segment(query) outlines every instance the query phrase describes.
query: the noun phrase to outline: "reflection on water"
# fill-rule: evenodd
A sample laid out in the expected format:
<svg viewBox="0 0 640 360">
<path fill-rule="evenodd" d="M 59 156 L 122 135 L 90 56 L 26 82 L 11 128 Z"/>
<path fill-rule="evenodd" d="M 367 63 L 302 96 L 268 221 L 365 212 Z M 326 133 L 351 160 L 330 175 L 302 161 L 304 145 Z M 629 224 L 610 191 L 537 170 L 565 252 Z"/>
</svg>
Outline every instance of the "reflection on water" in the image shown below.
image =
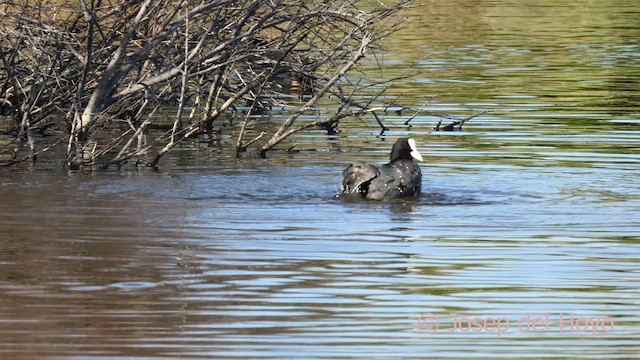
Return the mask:
<svg viewBox="0 0 640 360">
<path fill-rule="evenodd" d="M 378 357 L 499 358 L 552 357 L 631 358 L 639 354 L 640 247 L 640 118 L 638 109 L 640 88 L 639 6 L 633 1 L 530 2 L 432 1 L 412 18 L 423 22 L 387 44 L 393 51 L 384 56 L 386 76 L 418 59 L 422 74 L 398 85 L 399 104 L 416 107 L 436 93 L 440 94 L 428 111 L 405 127 L 406 115 L 387 114 L 384 120 L 393 129 L 383 138 L 376 138 L 377 128 L 356 121 L 342 124 L 342 134 L 327 137 L 320 132 L 295 137 L 300 154 L 273 153 L 269 159 L 236 161 L 205 148 L 179 151 L 167 161 L 164 172 L 72 174 L 58 172 L 57 165 L 19 173 L 0 172 L 0 356 L 4 358 L 72 357 L 85 358 L 277 358 Z M 355 159 L 384 161 L 396 136 L 416 137 L 423 155 L 424 193 L 421 198 L 391 202 L 354 201 L 337 196 L 342 168 Z M 454 315 L 509 320 L 509 329 L 499 336 L 488 326 L 452 331 Z M 463 116 L 484 108 L 491 111 L 467 123 L 463 132 L 432 133 L 441 113 Z M 559 317 L 572 314 L 579 319 L 611 319 L 616 327 L 561 328 Z M 543 318 L 548 314 L 548 326 L 538 325 L 538 331 L 524 331 L 517 326 L 521 318 Z M 440 328 L 429 332 L 429 320 L 438 319 Z"/>
</svg>

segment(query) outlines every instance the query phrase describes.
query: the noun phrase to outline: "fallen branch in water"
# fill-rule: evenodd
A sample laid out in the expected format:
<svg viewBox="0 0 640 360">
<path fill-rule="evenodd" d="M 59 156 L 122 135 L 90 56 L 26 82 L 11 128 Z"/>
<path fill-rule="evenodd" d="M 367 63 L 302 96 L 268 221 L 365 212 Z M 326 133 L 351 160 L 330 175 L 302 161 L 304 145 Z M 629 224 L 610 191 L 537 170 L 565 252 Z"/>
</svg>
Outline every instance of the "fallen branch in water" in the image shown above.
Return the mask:
<svg viewBox="0 0 640 360">
<path fill-rule="evenodd" d="M 264 130 L 257 136 L 245 144 L 242 142 L 244 136 L 246 127 L 248 120 L 246 120 L 242 123 L 240 132 L 237 139 L 235 148 L 236 158 L 240 158 L 240 153 L 245 152 L 248 147 L 259 140 L 265 135 L 267 134 Z"/>
<path fill-rule="evenodd" d="M 442 120 L 440 120 L 436 126 L 434 128 L 435 131 L 455 131 L 455 127 L 458 126 L 458 130 L 462 130 L 462 126 L 467 122 L 472 119 L 478 116 L 485 114 L 488 110 L 482 110 L 484 111 L 477 112 L 466 118 L 461 120 L 456 120 L 451 123 L 441 127 Z"/>
<path fill-rule="evenodd" d="M 27 155 L 20 158 L 15 159 L 0 163 L 0 167 L 8 167 L 24 162 L 28 160 L 32 160 L 32 162 L 35 162 L 38 156 L 41 154 L 51 150 L 52 149 L 63 143 L 64 139 L 61 139 L 56 142 L 37 151 L 30 153 Z"/>
<path fill-rule="evenodd" d="M 261 157 L 289 136 L 304 129 L 325 124 L 336 126 L 342 118 L 372 115 L 384 133 L 387 128 L 372 108 L 372 100 L 356 100 L 372 84 L 348 82 L 347 73 L 353 72 L 365 54 L 379 48 L 382 39 L 403 26 L 401 12 L 413 7 L 412 0 L 397 0 L 391 3 L 370 2 L 284 1 L 248 0 L 240 3 L 216 0 L 142 0 L 138 1 L 58 0 L 53 7 L 48 0 L 5 1 L 0 9 L 0 110 L 14 119 L 9 131 L 32 160 L 46 148 L 38 129 L 63 138 L 66 145 L 65 163 L 71 168 L 115 164 L 120 166 L 133 157 L 149 157 L 148 165 L 156 167 L 162 157 L 188 138 L 212 139 L 214 134 L 240 131 L 235 146 L 231 143 L 229 151 L 240 152 L 257 143 L 256 153 Z M 289 116 L 265 130 L 246 128 L 247 120 L 256 113 L 276 104 L 291 110 Z M 297 123 L 300 117 L 326 99 L 328 94 L 343 93 L 339 86 L 351 86 L 351 95 L 339 97 L 339 112 L 319 114 L 326 120 Z M 231 125 L 245 104 L 250 104 L 241 129 Z M 169 132 L 148 137 L 151 130 L 170 128 Z M 290 92 L 295 82 L 300 88 L 298 96 Z M 242 143 L 245 136 L 254 138 L 249 143 Z"/>
<path fill-rule="evenodd" d="M 436 93 L 419 109 L 407 120 L 404 123 L 404 125 L 412 126 L 409 124 L 411 120 L 412 120 L 430 104 L 438 95 L 438 93 Z"/>
<path fill-rule="evenodd" d="M 301 114 L 311 109 L 321 97 L 325 95 L 340 79 L 344 77 L 349 70 L 363 57 L 368 50 L 368 47 L 372 40 L 371 34 L 367 34 L 361 39 L 361 44 L 352 59 L 329 80 L 320 91 L 319 91 L 309 100 L 284 122 L 274 134 L 269 141 L 260 148 L 258 152 L 261 157 L 264 157 L 269 150 L 292 134 L 301 130 L 301 128 L 292 132 L 291 130 L 287 131 Z"/>
</svg>

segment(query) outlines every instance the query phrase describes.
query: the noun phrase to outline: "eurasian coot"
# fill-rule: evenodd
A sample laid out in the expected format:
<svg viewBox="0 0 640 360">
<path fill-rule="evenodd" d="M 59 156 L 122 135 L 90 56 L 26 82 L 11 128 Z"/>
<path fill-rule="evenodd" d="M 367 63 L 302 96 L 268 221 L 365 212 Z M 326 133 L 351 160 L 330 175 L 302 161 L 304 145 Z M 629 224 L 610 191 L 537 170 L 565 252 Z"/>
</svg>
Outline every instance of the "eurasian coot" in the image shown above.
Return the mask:
<svg viewBox="0 0 640 360">
<path fill-rule="evenodd" d="M 418 197 L 421 192 L 422 177 L 420 168 L 412 159 L 423 160 L 417 149 L 415 140 L 408 138 L 400 138 L 394 143 L 391 153 L 390 162 L 379 166 L 361 161 L 357 161 L 350 165 L 343 171 L 342 192 L 346 194 L 355 194 L 365 198 L 377 200 L 411 196 Z"/>
</svg>

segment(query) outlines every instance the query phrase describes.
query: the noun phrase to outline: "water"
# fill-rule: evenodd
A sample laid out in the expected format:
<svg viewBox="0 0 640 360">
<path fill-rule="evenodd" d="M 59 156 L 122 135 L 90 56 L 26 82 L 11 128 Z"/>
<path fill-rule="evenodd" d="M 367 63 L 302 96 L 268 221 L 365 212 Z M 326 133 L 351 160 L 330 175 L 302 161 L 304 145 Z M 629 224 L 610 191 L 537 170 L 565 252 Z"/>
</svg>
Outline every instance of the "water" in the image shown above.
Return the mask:
<svg viewBox="0 0 640 360">
<path fill-rule="evenodd" d="M 399 105 L 418 107 L 437 92 L 437 99 L 407 127 L 402 124 L 411 113 L 388 113 L 382 120 L 392 129 L 379 139 L 375 123 L 345 122 L 336 137 L 310 131 L 293 139 L 300 153 L 273 152 L 267 160 L 246 158 L 238 162 L 215 148 L 182 148 L 164 161 L 160 172 L 128 172 L 64 173 L 57 164 L 42 164 L 38 169 L 0 172 L 0 357 L 7 358 L 343 358 L 638 358 L 640 330 L 640 180 L 640 42 L 639 7 L 634 1 L 524 2 L 434 1 L 412 17 L 423 21 L 386 44 L 393 50 L 384 56 L 386 76 L 416 60 L 419 75 L 398 85 L 390 95 Z M 395 137 L 414 136 L 422 150 L 425 194 L 420 199 L 383 203 L 338 198 L 340 171 L 353 159 L 385 161 Z M 464 117 L 481 110 L 490 110 L 466 124 L 461 132 L 432 132 L 440 113 Z M 501 320 L 467 328 L 453 325 L 462 317 Z"/>
</svg>

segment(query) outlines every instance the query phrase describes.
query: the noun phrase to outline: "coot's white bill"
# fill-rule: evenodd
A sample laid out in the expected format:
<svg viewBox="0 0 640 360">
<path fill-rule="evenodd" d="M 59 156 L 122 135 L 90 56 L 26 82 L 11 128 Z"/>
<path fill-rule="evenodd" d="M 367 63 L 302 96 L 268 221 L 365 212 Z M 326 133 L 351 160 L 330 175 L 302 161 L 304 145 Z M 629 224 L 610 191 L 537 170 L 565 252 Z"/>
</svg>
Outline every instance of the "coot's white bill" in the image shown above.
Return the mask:
<svg viewBox="0 0 640 360">
<path fill-rule="evenodd" d="M 419 152 L 418 152 L 415 140 L 413 139 L 408 139 L 408 142 L 411 149 L 410 155 L 415 159 L 419 161 L 423 161 L 423 159 Z"/>
</svg>

